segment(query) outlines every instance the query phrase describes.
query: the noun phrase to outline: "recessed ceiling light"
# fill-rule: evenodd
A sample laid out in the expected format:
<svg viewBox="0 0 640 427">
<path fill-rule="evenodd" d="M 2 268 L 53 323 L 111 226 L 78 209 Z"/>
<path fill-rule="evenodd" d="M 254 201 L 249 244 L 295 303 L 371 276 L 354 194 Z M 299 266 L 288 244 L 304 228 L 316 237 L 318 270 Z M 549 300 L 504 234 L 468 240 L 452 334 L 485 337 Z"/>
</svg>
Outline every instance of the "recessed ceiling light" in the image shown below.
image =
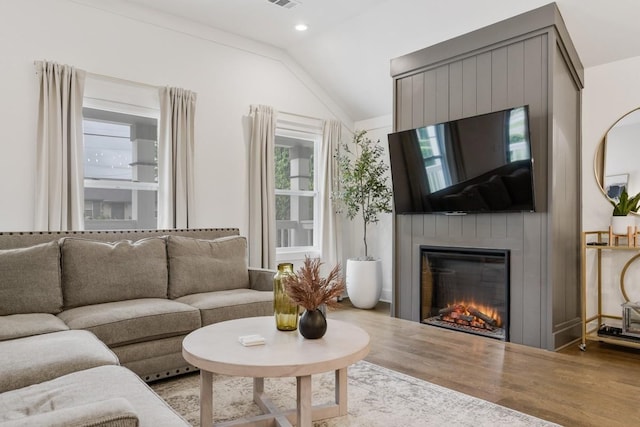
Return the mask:
<svg viewBox="0 0 640 427">
<path fill-rule="evenodd" d="M 305 24 L 300 23 L 302 24 L 296 24 L 295 29 L 298 31 L 306 31 L 308 28 L 309 27 Z"/>
</svg>

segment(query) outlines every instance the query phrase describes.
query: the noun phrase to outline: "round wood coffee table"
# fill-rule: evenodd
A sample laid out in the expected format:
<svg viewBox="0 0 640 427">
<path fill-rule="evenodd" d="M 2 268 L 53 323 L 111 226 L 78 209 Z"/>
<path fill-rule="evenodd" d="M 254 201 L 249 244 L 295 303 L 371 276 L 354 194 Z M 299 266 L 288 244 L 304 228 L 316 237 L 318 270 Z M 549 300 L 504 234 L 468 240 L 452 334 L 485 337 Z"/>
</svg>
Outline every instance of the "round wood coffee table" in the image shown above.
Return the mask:
<svg viewBox="0 0 640 427">
<path fill-rule="evenodd" d="M 326 335 L 318 340 L 306 340 L 297 331 L 287 332 L 277 331 L 273 316 L 231 320 L 210 325 L 194 331 L 183 340 L 183 356 L 186 361 L 200 369 L 201 381 L 200 388 L 201 426 L 212 426 L 213 408 L 212 373 L 234 376 L 253 377 L 254 381 L 253 399 L 265 414 L 245 420 L 241 423 L 235 422 L 217 424 L 240 426 L 263 425 L 271 419 L 272 425 L 289 426 L 293 423 L 300 427 L 311 427 L 313 420 L 328 418 L 347 414 L 347 367 L 365 357 L 369 351 L 369 335 L 361 328 L 345 322 L 329 319 Z M 295 410 L 280 412 L 264 393 L 264 377 L 297 377 L 297 406 Z M 311 375 L 335 370 L 335 403 L 312 407 L 311 394 Z M 239 336 L 258 334 L 265 338 L 265 344 L 246 347 L 239 342 Z"/>
</svg>

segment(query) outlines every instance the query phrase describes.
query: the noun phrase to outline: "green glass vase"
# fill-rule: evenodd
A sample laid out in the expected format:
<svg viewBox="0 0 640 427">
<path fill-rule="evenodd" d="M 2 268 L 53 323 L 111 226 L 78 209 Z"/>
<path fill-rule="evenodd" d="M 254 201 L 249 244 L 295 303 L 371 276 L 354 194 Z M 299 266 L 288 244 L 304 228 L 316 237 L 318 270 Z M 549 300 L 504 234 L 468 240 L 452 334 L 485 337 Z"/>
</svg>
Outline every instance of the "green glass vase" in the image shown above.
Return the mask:
<svg viewBox="0 0 640 427">
<path fill-rule="evenodd" d="M 278 264 L 278 270 L 274 277 L 273 283 L 274 297 L 274 313 L 277 329 L 283 331 L 293 331 L 297 329 L 298 321 L 298 305 L 292 302 L 285 290 L 284 283 L 284 278 L 288 275 L 293 274 L 293 264 L 289 263 Z"/>
</svg>

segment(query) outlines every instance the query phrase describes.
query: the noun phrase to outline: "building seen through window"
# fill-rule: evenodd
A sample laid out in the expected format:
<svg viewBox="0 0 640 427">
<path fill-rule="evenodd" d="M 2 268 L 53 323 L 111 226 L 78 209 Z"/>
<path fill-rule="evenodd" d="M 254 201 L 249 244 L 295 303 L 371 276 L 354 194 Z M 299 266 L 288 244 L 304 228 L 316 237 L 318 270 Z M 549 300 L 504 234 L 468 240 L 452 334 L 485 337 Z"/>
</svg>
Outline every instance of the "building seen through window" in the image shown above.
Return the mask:
<svg viewBox="0 0 640 427">
<path fill-rule="evenodd" d="M 158 191 L 157 168 L 157 119 L 90 108 L 83 108 L 84 158 L 84 187 L 85 229 L 157 229 L 157 205 Z"/>
<path fill-rule="evenodd" d="M 451 180 L 446 163 L 443 160 L 444 143 L 443 132 L 443 125 L 428 126 L 416 129 L 417 136 L 423 159 L 430 188 L 435 192 L 448 186 L 451 185 Z"/>
<path fill-rule="evenodd" d="M 315 236 L 318 228 L 316 223 L 317 219 L 316 209 L 318 205 L 315 178 L 315 167 L 316 151 L 319 138 L 314 134 L 291 133 L 277 131 L 275 141 L 275 173 L 276 215 L 276 244 L 277 250 L 307 249 L 315 246 L 317 240 Z"/>
<path fill-rule="evenodd" d="M 529 150 L 529 146 L 526 142 L 527 138 L 525 138 L 525 121 L 526 117 L 524 108 L 520 107 L 512 110 L 509 116 L 509 161 L 514 162 L 520 160 L 528 159 L 532 156 Z"/>
</svg>

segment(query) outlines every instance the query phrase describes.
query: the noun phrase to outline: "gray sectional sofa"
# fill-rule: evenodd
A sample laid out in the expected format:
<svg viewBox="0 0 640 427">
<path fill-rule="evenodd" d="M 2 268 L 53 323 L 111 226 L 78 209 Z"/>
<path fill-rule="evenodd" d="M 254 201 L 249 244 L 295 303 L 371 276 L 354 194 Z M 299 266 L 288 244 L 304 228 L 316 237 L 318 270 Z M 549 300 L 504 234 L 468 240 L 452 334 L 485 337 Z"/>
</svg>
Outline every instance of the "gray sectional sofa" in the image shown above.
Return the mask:
<svg viewBox="0 0 640 427">
<path fill-rule="evenodd" d="M 0 233 L 0 352 L 5 363 L 0 364 L 0 425 L 59 425 L 96 425 L 185 425 L 184 421 L 143 383 L 193 370 L 181 356 L 181 343 L 186 334 L 202 326 L 233 318 L 270 315 L 273 309 L 272 279 L 274 271 L 248 268 L 246 258 L 247 241 L 236 229 L 197 229 L 193 230 L 166 230 L 22 233 Z"/>
</svg>

